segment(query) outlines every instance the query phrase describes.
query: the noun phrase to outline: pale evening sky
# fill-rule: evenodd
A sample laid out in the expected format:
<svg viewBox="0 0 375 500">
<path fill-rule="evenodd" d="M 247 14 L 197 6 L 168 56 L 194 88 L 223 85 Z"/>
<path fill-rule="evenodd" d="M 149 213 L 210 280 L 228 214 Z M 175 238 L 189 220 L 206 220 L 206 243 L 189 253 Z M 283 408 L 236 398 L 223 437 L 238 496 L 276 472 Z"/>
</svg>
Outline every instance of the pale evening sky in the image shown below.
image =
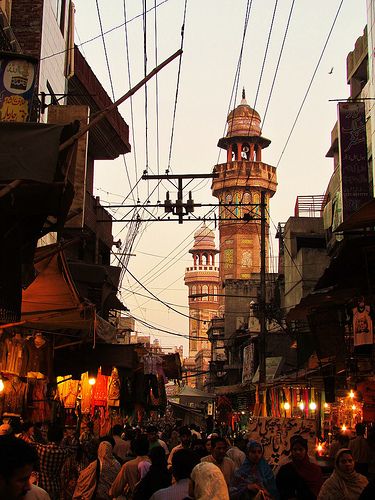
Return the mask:
<svg viewBox="0 0 375 500">
<path fill-rule="evenodd" d="M 330 146 L 330 133 L 336 118 L 336 103 L 328 100 L 348 97 L 349 88 L 346 83 L 346 56 L 362 33 L 366 23 L 366 0 L 344 0 L 327 46 L 293 133 L 283 155 L 284 146 L 317 64 L 340 4 L 341 0 L 228 0 L 186 0 L 185 33 L 170 166 L 173 173 L 211 173 L 218 159 L 217 141 L 223 134 L 241 47 L 247 6 L 251 6 L 243 53 L 236 105 L 240 103 L 242 87 L 245 87 L 248 104 L 253 107 L 259 84 L 256 109 L 263 119 L 290 11 L 293 4 L 289 27 L 262 134 L 273 142 L 263 153 L 263 162 L 277 166 L 278 190 L 270 204 L 272 225 L 286 221 L 293 213 L 296 196 L 323 194 L 333 169 L 332 160 L 324 157 Z M 124 26 L 115 28 L 124 23 L 124 0 L 76 0 L 76 43 L 80 44 L 100 34 L 99 10 L 103 31 L 114 30 L 104 36 L 115 97 L 117 99 L 129 89 L 128 61 L 125 39 L 127 34 L 131 85 L 135 85 L 144 77 L 144 27 L 147 34 L 147 72 L 154 68 L 157 59 L 159 63 L 180 48 L 185 0 L 126 0 L 127 33 Z M 132 252 L 137 255 L 130 258 L 129 269 L 151 292 L 183 313 L 188 314 L 187 290 L 183 280 L 185 269 L 192 261 L 188 249 L 192 247 L 192 235 L 201 223 L 152 222 L 142 224 Z M 133 98 L 134 131 L 132 127 L 130 100 L 120 106 L 120 111 L 130 128 L 131 153 L 125 157 L 132 188 L 147 165 L 147 148 L 149 173 L 164 173 L 168 165 L 178 69 L 177 58 L 158 74 L 158 123 L 156 117 L 156 79 L 148 83 L 147 144 L 146 149 L 145 92 L 142 88 Z M 188 331 L 188 320 L 156 301 L 128 292 L 130 290 L 148 296 L 148 292 L 141 288 L 130 275 L 124 275 L 122 296 L 123 301 L 135 316 L 166 330 L 186 335 Z M 130 189 L 123 158 L 110 162 L 96 162 L 95 193 L 104 203 L 120 203 L 129 193 Z M 111 97 L 112 91 L 101 37 L 80 47 L 88 62 Z M 202 203 L 213 203 L 217 200 L 211 196 L 210 181 L 195 182 L 191 185 L 194 201 Z M 187 356 L 187 340 L 166 333 L 153 331 L 152 338 L 158 338 L 167 347 L 183 344 Z M 143 204 L 156 185 L 155 181 L 141 181 L 133 192 Z M 165 191 L 173 186 L 164 183 L 149 199 L 152 204 L 165 199 Z M 113 233 L 124 242 L 128 233 L 125 224 L 115 223 Z M 259 85 L 260 75 L 275 6 L 277 4 L 262 78 Z M 209 209 L 196 209 L 195 215 L 203 217 Z M 142 15 L 144 4 L 149 11 L 145 25 Z M 277 254 L 277 241 L 272 237 L 273 257 Z M 149 334 L 150 330 L 138 323 L 137 330 Z M 115 215 L 119 219 L 127 212 L 120 208 Z M 218 163 L 226 161 L 223 152 Z M 157 142 L 157 122 L 160 136 Z M 133 203 L 131 196 L 125 203 Z M 172 187 L 171 198 L 176 198 Z M 157 43 L 155 51 L 155 24 Z"/>
</svg>

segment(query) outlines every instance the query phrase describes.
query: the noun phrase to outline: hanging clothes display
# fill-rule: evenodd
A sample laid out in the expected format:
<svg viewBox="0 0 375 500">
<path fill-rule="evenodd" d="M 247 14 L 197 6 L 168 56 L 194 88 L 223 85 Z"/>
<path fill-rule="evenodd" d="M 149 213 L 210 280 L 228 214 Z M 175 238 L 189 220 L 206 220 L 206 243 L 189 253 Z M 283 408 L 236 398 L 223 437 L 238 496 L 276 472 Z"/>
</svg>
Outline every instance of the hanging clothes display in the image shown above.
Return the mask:
<svg viewBox="0 0 375 500">
<path fill-rule="evenodd" d="M 2 407 L 2 414 L 6 413 L 19 416 L 23 414 L 26 406 L 27 384 L 20 379 L 19 377 L 15 376 L 11 376 L 6 380 L 4 380 L 4 385 Z"/>
<path fill-rule="evenodd" d="M 51 412 L 47 397 L 47 381 L 40 379 L 28 379 L 28 386 L 27 393 L 29 420 L 32 422 L 44 422 L 50 420 Z"/>
<path fill-rule="evenodd" d="M 371 310 L 370 306 L 365 304 L 363 297 L 358 300 L 357 308 L 356 306 L 353 310 L 353 322 L 354 344 L 355 347 L 363 345 L 371 345 L 374 343 L 373 330 L 373 322 L 371 316 Z"/>
<path fill-rule="evenodd" d="M 70 375 L 67 376 L 57 377 L 57 381 L 59 394 L 60 399 L 63 404 L 65 409 L 74 409 L 76 405 L 76 402 L 79 390 L 79 380 L 73 380 Z"/>
<path fill-rule="evenodd" d="M 81 377 L 80 392 L 80 396 L 81 410 L 82 414 L 86 414 L 90 413 L 91 404 L 93 388 L 89 383 L 89 377 L 88 372 L 84 372 Z"/>
<path fill-rule="evenodd" d="M 108 376 L 102 375 L 100 367 L 97 374 L 96 382 L 93 389 L 93 398 L 92 405 L 93 407 L 98 406 L 102 407 L 103 406 L 107 406 L 108 386 Z"/>
<path fill-rule="evenodd" d="M 120 405 L 120 393 L 121 389 L 120 380 L 117 368 L 114 367 L 112 370 L 111 377 L 109 378 L 108 389 L 108 406 L 111 407 L 119 407 Z"/>
<path fill-rule="evenodd" d="M 2 372 L 7 374 L 20 375 L 22 367 L 23 353 L 25 342 L 20 333 L 16 333 L 11 337 L 5 339 L 2 351 L 3 356 L 2 367 Z"/>
<path fill-rule="evenodd" d="M 38 378 L 36 379 L 46 378 L 51 379 L 52 375 L 52 353 L 50 344 L 40 332 L 36 332 L 33 336 L 25 342 L 25 345 L 21 372 L 21 376 L 26 376 L 29 378 Z"/>
</svg>

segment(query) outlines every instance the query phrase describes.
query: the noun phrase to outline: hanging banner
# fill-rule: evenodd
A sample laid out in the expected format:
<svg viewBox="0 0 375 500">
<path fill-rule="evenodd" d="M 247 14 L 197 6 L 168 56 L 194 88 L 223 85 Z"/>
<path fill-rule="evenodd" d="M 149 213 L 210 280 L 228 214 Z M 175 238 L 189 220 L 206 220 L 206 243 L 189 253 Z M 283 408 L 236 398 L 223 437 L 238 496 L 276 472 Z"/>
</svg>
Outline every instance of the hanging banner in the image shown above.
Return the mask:
<svg viewBox="0 0 375 500">
<path fill-rule="evenodd" d="M 370 200 L 366 133 L 365 110 L 365 106 L 363 102 L 343 102 L 338 104 L 339 146 L 339 160 L 341 168 L 342 192 L 342 212 L 343 220 L 356 211 L 366 202 Z"/>
<path fill-rule="evenodd" d="M 252 343 L 244 347 L 243 352 L 243 359 L 242 382 L 244 384 L 251 383 L 252 379 L 254 375 L 255 361 L 254 357 L 255 355 L 255 347 L 253 341 Z"/>
<path fill-rule="evenodd" d="M 309 454 L 313 455 L 315 453 L 316 431 L 316 421 L 313 419 L 289 418 L 259 417 L 253 420 L 248 426 L 248 437 L 260 442 L 264 449 L 264 457 L 269 464 L 275 466 L 290 454 L 290 438 L 295 435 L 299 435 L 308 441 Z"/>
<path fill-rule="evenodd" d="M 4 52 L 0 52 L 0 121 L 15 122 L 26 122 L 30 120 L 30 116 L 36 78 L 36 70 L 37 60 L 33 57 Z"/>
</svg>

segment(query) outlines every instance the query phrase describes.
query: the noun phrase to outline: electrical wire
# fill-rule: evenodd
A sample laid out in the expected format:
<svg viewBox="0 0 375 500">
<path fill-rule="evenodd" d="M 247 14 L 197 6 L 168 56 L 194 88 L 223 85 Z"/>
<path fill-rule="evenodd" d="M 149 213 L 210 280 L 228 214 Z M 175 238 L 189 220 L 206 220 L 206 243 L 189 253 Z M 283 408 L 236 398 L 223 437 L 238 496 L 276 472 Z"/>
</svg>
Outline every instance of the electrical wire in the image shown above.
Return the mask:
<svg viewBox="0 0 375 500">
<path fill-rule="evenodd" d="M 327 36 L 320 55 L 312 76 L 309 83 L 294 121 L 291 129 L 276 165 L 276 169 L 278 167 L 284 154 L 294 130 L 307 98 L 310 90 L 314 81 L 315 77 L 320 65 L 322 59 L 329 41 L 334 28 L 342 6 L 344 0 L 340 0 L 340 2 L 333 21 Z"/>
<path fill-rule="evenodd" d="M 172 149 L 174 137 L 175 124 L 178 98 L 180 82 L 181 71 L 182 61 L 182 55 L 181 53 L 179 60 L 176 88 L 174 105 L 172 123 L 170 143 L 167 168 L 166 174 L 167 173 L 171 172 L 171 167 Z M 185 29 L 186 18 L 187 6 L 187 0 L 185 0 L 183 17 L 183 21 L 181 31 L 181 45 L 180 47 L 182 51 L 184 45 Z"/>
<path fill-rule="evenodd" d="M 106 31 L 87 40 L 79 44 L 78 47 L 80 47 L 86 44 L 96 40 L 111 33 L 116 30 L 124 26 L 124 22 Z M 40 58 L 40 62 L 41 61 L 54 57 L 58 55 L 63 54 L 68 51 L 72 49 L 68 48 L 51 54 L 42 58 Z M 144 15 L 143 11 L 142 13 L 135 16 L 127 21 L 127 23 L 129 23 L 143 16 Z M 157 8 L 171 0 L 163 0 L 157 4 Z M 147 9 L 147 13 L 151 12 L 155 7 L 153 7 L 148 10 Z"/>
</svg>

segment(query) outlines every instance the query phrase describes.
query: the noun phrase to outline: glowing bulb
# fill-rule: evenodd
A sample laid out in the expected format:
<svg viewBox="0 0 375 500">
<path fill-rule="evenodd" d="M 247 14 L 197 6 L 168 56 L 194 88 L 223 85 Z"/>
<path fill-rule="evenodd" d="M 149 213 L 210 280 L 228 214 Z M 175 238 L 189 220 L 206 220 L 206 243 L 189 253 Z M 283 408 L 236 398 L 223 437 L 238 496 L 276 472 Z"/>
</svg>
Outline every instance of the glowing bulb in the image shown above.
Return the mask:
<svg viewBox="0 0 375 500">
<path fill-rule="evenodd" d="M 312 401 L 309 405 L 309 409 L 313 411 L 315 411 L 317 407 L 316 403 Z"/>
<path fill-rule="evenodd" d="M 317 451 L 319 451 L 319 452 L 323 450 L 323 447 L 321 443 L 319 443 L 317 447 Z"/>
<path fill-rule="evenodd" d="M 327 409 L 329 408 L 329 405 L 326 401 L 324 404 L 324 408 Z"/>
<path fill-rule="evenodd" d="M 299 405 L 300 410 L 303 411 L 305 407 L 305 405 L 303 401 L 300 401 L 298 407 Z"/>
<path fill-rule="evenodd" d="M 3 392 L 4 388 L 4 383 L 2 379 L 0 379 L 0 392 Z"/>
<path fill-rule="evenodd" d="M 96 382 L 96 378 L 94 377 L 90 377 L 88 381 L 89 385 L 93 386 L 93 384 L 94 386 Z"/>
<path fill-rule="evenodd" d="M 356 405 L 352 405 L 351 409 L 354 411 L 355 409 L 356 411 Z"/>
<path fill-rule="evenodd" d="M 350 390 L 349 395 L 349 396 L 352 400 L 355 396 L 354 391 L 352 390 Z"/>
<path fill-rule="evenodd" d="M 341 428 L 341 430 L 345 432 L 347 429 L 346 425 L 344 423 Z"/>
<path fill-rule="evenodd" d="M 290 403 L 287 401 L 285 401 L 283 406 L 285 410 L 289 410 L 290 408 Z"/>
</svg>

